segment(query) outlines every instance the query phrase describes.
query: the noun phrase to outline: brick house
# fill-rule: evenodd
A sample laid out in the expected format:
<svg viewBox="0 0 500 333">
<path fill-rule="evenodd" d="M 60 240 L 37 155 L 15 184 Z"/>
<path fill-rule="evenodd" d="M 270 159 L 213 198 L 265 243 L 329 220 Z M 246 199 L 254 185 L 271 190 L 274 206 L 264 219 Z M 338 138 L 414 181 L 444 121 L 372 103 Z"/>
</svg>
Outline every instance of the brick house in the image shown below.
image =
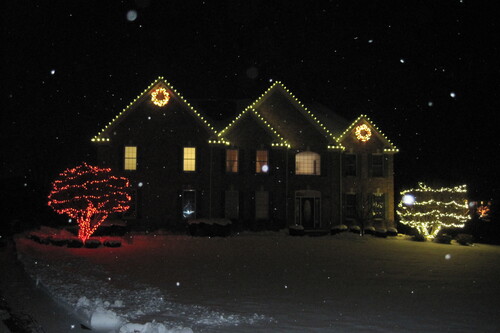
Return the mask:
<svg viewBox="0 0 500 333">
<path fill-rule="evenodd" d="M 227 218 L 244 227 L 282 227 L 296 225 L 303 226 L 305 230 L 325 230 L 340 224 L 370 226 L 378 228 L 394 228 L 394 197 L 393 156 L 398 150 L 364 114 L 349 123 L 321 105 L 306 107 L 281 82 L 276 82 L 235 117 L 215 126 L 213 121 L 200 109 L 194 107 L 164 79 L 159 77 L 91 140 L 97 147 L 99 164 L 118 170 L 129 178 L 134 186 L 132 207 L 123 217 L 131 224 L 153 227 L 179 228 L 184 226 L 188 218 Z"/>
</svg>

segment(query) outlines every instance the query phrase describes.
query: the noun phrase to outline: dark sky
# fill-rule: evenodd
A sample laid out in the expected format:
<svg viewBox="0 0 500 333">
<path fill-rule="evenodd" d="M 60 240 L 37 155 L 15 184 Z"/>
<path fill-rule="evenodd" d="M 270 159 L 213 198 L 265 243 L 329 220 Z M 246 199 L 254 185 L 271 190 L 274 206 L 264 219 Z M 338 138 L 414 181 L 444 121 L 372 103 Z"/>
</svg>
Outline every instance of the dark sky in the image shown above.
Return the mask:
<svg viewBox="0 0 500 333">
<path fill-rule="evenodd" d="M 500 76 L 498 37 L 498 13 L 493 9 L 495 2 L 465 0 L 445 1 L 175 1 L 35 1 L 17 0 L 2 9 L 3 64 L 2 69 L 2 177 L 20 176 L 36 183 L 42 183 L 64 169 L 87 159 L 92 151 L 90 139 L 113 117 L 159 76 L 163 76 L 188 99 L 209 99 L 256 98 L 270 85 L 270 80 L 280 80 L 303 102 L 320 102 L 346 118 L 352 119 L 365 112 L 400 149 L 396 159 L 396 181 L 398 188 L 410 186 L 421 180 L 449 185 L 468 184 L 471 196 L 477 199 L 500 198 L 500 183 L 495 160 L 499 155 L 498 123 Z"/>
</svg>

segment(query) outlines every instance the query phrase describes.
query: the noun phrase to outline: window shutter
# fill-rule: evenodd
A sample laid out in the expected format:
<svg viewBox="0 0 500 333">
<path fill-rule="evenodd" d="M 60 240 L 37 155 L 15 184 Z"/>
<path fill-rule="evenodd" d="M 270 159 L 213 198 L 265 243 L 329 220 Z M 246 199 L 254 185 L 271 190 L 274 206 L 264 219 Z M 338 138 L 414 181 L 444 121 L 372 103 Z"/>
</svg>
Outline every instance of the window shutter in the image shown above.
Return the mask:
<svg viewBox="0 0 500 333">
<path fill-rule="evenodd" d="M 226 172 L 226 160 L 227 156 L 226 153 L 226 149 L 220 149 L 220 153 L 218 154 L 220 158 L 221 164 L 221 169 L 223 174 L 227 173 Z"/>
<path fill-rule="evenodd" d="M 363 155 L 361 154 L 356 153 L 355 155 L 356 157 L 356 176 L 358 177 L 362 176 L 363 169 L 363 165 L 362 160 Z"/>
<path fill-rule="evenodd" d="M 369 153 L 368 156 L 368 175 L 369 177 L 373 177 L 373 157 L 371 153 Z"/>
<path fill-rule="evenodd" d="M 347 160 L 346 156 L 348 155 L 344 154 L 341 153 L 340 157 L 341 159 L 342 172 L 342 176 L 346 177 L 345 176 L 347 175 L 346 170 L 347 170 L 346 165 Z"/>
<path fill-rule="evenodd" d="M 246 154 L 248 152 L 244 149 L 238 149 L 238 173 L 246 173 L 247 169 L 247 158 Z"/>
<path fill-rule="evenodd" d="M 329 154 L 320 154 L 320 175 L 323 176 L 327 176 L 328 171 L 328 167 L 327 166 L 330 162 L 330 158 Z"/>
<path fill-rule="evenodd" d="M 347 195 L 346 193 L 342 193 L 342 214 L 344 221 L 346 217 L 346 205 Z"/>
</svg>

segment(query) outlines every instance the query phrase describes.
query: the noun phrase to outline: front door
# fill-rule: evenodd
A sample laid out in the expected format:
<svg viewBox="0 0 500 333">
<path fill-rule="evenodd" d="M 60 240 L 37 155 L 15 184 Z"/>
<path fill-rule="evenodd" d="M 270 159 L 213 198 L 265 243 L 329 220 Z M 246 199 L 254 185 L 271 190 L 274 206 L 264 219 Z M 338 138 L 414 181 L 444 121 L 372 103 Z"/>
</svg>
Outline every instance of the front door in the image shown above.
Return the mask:
<svg viewBox="0 0 500 333">
<path fill-rule="evenodd" d="M 307 190 L 305 191 L 296 191 L 295 202 L 295 222 L 297 225 L 301 225 L 306 229 L 315 229 L 320 228 L 320 224 L 321 219 L 320 215 L 321 209 L 321 201 L 320 192 L 316 191 Z"/>
</svg>

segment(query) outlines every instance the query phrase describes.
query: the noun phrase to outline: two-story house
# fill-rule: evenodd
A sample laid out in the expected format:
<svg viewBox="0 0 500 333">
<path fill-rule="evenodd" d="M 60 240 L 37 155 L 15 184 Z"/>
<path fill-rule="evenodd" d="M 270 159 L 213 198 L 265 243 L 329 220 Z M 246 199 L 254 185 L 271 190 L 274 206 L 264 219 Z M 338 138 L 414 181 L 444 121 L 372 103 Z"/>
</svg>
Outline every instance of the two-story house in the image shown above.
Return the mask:
<svg viewBox="0 0 500 333">
<path fill-rule="evenodd" d="M 276 82 L 235 117 L 226 121 L 220 128 L 214 128 L 214 123 L 202 110 L 194 107 L 161 76 L 119 113 L 91 141 L 97 145 L 99 165 L 110 167 L 128 177 L 133 185 L 133 202 L 130 210 L 123 216 L 132 224 L 154 227 L 175 228 L 183 227 L 189 218 L 226 218 L 245 227 L 270 224 L 280 227 L 296 225 L 303 226 L 305 230 L 327 230 L 336 224 L 371 226 L 378 228 L 394 228 L 394 197 L 393 156 L 398 150 L 364 114 L 349 123 L 321 105 L 306 107 L 281 82 Z"/>
</svg>

